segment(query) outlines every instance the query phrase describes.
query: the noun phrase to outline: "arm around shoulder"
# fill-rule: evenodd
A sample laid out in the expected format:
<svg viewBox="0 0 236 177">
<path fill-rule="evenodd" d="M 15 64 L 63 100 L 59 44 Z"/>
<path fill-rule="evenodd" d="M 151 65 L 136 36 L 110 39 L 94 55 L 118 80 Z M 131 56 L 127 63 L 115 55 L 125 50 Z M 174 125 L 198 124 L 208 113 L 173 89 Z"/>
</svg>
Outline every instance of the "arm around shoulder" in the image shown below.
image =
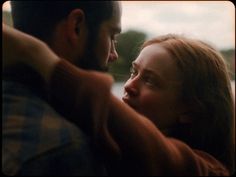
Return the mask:
<svg viewBox="0 0 236 177">
<path fill-rule="evenodd" d="M 4 24 L 2 24 L 2 31 L 3 37 L 2 42 L 3 50 L 3 59 L 2 57 L 3 68 L 11 67 L 12 65 L 19 64 L 24 64 L 29 66 L 35 70 L 37 72 L 43 77 L 45 81 L 48 81 L 51 75 L 53 69 L 56 64 L 60 59 L 58 57 L 47 45 L 47 44 L 40 40 L 32 36 L 22 32 L 18 30 Z"/>
</svg>

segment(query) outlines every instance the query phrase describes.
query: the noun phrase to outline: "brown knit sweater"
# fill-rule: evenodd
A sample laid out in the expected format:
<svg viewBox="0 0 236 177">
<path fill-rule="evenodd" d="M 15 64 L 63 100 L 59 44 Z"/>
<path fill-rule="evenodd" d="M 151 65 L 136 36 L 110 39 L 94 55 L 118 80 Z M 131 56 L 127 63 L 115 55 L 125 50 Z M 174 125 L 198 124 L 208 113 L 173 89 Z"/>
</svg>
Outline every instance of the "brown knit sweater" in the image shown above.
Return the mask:
<svg viewBox="0 0 236 177">
<path fill-rule="evenodd" d="M 61 60 L 57 65 L 54 70 L 49 84 L 52 97 L 52 103 L 58 111 L 69 119 L 94 138 L 94 142 L 106 161 L 109 173 L 113 175 L 156 175 L 177 175 L 186 176 L 199 175 L 203 176 L 210 175 L 215 175 L 226 176 L 230 174 L 222 164 L 208 153 L 198 150 L 193 149 L 181 141 L 176 139 L 167 137 L 161 133 L 159 129 L 147 118 L 139 114 L 128 106 L 112 95 L 110 91 L 113 81 L 112 77 L 106 74 L 93 71 L 86 71 L 77 68 L 65 60 Z"/>
</svg>

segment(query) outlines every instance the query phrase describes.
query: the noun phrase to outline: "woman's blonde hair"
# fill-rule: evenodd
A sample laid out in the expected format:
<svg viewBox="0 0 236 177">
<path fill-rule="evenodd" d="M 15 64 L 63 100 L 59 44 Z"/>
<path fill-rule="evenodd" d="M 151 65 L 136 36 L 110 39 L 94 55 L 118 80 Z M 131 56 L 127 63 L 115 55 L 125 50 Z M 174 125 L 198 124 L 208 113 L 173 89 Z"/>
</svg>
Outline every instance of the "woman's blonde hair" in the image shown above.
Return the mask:
<svg viewBox="0 0 236 177">
<path fill-rule="evenodd" d="M 201 41 L 188 38 L 178 35 L 169 34 L 149 40 L 143 44 L 142 48 L 154 44 L 158 44 L 165 48 L 171 55 L 180 70 L 182 78 L 182 91 L 181 98 L 188 107 L 187 113 L 193 120 L 189 125 L 178 125 L 170 135 L 186 142 L 188 144 L 193 148 L 205 151 L 211 154 L 223 163 L 232 173 L 234 168 L 235 146 L 234 109 L 234 104 L 230 80 L 228 70 L 224 60 L 221 54 L 211 46 Z"/>
</svg>

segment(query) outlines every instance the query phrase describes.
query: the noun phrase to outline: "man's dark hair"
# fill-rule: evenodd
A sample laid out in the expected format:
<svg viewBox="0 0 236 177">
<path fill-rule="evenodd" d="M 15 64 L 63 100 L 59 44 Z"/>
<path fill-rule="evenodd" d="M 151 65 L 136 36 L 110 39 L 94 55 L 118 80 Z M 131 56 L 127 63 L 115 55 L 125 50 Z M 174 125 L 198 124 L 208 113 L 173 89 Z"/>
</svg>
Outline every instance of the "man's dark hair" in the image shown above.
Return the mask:
<svg viewBox="0 0 236 177">
<path fill-rule="evenodd" d="M 109 19 L 112 15 L 113 7 L 111 1 L 11 1 L 12 13 L 14 27 L 22 31 L 32 35 L 46 42 L 49 42 L 52 35 L 55 27 L 62 19 L 66 18 L 69 13 L 74 9 L 78 8 L 84 11 L 85 16 L 87 25 L 89 30 L 94 30 L 89 33 L 95 34 L 99 27 L 99 26 L 103 21 Z"/>
<path fill-rule="evenodd" d="M 50 42 L 55 28 L 58 23 L 62 20 L 66 18 L 73 9 L 79 8 L 84 11 L 88 32 L 87 45 L 85 53 L 87 58 L 90 59 L 82 58 L 76 65 L 85 69 L 89 69 L 104 70 L 99 66 L 99 62 L 92 50 L 96 44 L 99 29 L 102 22 L 111 18 L 113 13 L 113 1 L 11 1 L 12 13 L 14 27 L 24 32 L 34 36 L 44 41 L 50 46 Z"/>
</svg>

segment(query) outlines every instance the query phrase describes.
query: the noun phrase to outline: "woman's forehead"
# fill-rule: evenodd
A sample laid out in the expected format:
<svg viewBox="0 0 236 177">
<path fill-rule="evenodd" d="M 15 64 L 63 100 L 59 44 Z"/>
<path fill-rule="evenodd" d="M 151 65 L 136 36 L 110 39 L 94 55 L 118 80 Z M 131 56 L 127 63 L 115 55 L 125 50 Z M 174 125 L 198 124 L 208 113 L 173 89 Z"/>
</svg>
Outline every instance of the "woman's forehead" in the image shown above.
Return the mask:
<svg viewBox="0 0 236 177">
<path fill-rule="evenodd" d="M 162 78 L 170 80 L 176 80 L 180 73 L 176 63 L 172 56 L 171 56 L 165 48 L 158 44 L 153 44 L 146 47 L 141 51 L 139 56 L 138 57 L 133 63 L 138 67 L 141 69 L 151 70 L 162 77 Z"/>
</svg>

